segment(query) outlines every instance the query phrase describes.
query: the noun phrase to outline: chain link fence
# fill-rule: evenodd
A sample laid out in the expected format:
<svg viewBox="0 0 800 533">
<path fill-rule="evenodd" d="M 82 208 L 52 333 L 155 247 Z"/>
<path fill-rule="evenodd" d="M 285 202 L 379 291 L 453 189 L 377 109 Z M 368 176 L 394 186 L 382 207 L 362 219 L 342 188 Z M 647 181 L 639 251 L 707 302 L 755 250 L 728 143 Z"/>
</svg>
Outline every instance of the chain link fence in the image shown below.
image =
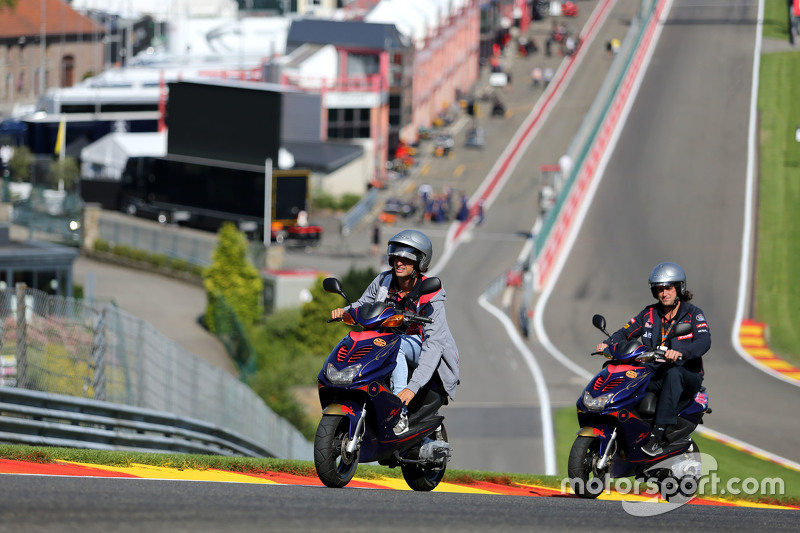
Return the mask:
<svg viewBox="0 0 800 533">
<path fill-rule="evenodd" d="M 233 431 L 273 452 L 276 457 L 310 460 L 313 453 L 311 445 L 296 428 L 274 413 L 247 385 L 190 353 L 157 331 L 149 324 L 109 304 L 91 305 L 84 301 L 50 295 L 21 285 L 0 292 L 0 385 L 94 399 L 171 413 L 212 423 Z M 238 356 L 240 365 L 251 359 L 243 353 Z M 235 344 L 237 339 L 226 339 Z"/>
</svg>

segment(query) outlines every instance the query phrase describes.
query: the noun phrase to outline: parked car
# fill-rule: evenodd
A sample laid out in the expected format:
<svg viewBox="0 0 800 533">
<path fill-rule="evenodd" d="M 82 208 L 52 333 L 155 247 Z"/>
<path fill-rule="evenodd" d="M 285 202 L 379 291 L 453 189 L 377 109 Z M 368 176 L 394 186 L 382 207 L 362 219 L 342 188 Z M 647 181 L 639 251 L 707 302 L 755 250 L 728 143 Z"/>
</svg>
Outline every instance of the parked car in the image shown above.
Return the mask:
<svg viewBox="0 0 800 533">
<path fill-rule="evenodd" d="M 436 138 L 434 142 L 434 154 L 436 157 L 447 156 L 450 152 L 454 145 L 454 141 L 450 133 L 440 133 Z"/>
<path fill-rule="evenodd" d="M 383 212 L 392 215 L 400 216 L 404 218 L 412 216 L 417 212 L 417 208 L 414 204 L 395 197 L 387 199 L 383 208 Z"/>
<path fill-rule="evenodd" d="M 485 130 L 480 127 L 474 127 L 467 131 L 465 142 L 465 146 L 471 148 L 483 148 L 485 144 Z"/>
</svg>

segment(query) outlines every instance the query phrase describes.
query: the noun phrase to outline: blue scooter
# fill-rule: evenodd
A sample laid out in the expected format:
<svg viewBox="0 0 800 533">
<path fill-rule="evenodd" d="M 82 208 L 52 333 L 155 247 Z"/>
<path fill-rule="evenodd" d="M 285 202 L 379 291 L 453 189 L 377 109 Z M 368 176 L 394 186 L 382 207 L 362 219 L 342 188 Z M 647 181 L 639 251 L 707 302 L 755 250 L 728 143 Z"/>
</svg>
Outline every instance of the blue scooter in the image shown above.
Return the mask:
<svg viewBox="0 0 800 533">
<path fill-rule="evenodd" d="M 647 386 L 656 369 L 657 364 L 665 361 L 664 356 L 671 339 L 691 333 L 691 324 L 681 322 L 673 329 L 663 345 L 652 351 L 635 339 L 609 347 L 591 355 L 604 355 L 608 360 L 601 371 L 589 381 L 577 402 L 577 412 L 580 429 L 570 451 L 568 472 L 573 492 L 583 498 L 595 498 L 604 490 L 610 479 L 634 476 L 639 480 L 657 483 L 662 497 L 668 501 L 688 500 L 696 493 L 702 473 L 702 464 L 698 447 L 690 436 L 705 414 L 711 412 L 705 388 L 679 405 L 678 424 L 669 428 L 665 435 L 667 443 L 661 455 L 652 458 L 640 449 L 649 440 L 657 401 L 655 393 L 647 391 Z M 594 314 L 593 325 L 607 336 L 605 317 Z"/>
<path fill-rule="evenodd" d="M 447 396 L 436 374 L 429 384 L 420 389 L 408 406 L 409 431 L 395 436 L 394 428 L 404 405 L 391 391 L 389 380 L 395 367 L 400 345 L 400 334 L 410 325 L 432 323 L 431 319 L 409 311 L 400 310 L 385 302 L 377 302 L 351 308 L 339 319 L 349 325 L 362 327 L 364 331 L 353 331 L 341 340 L 326 359 L 318 377 L 319 396 L 323 412 L 314 440 L 314 462 L 319 479 L 328 487 L 343 487 L 351 481 L 360 462 L 375 462 L 393 468 L 399 466 L 408 485 L 415 491 L 431 491 L 443 478 L 451 452 L 439 407 L 448 403 Z M 441 290 L 440 278 L 425 278 L 408 297 L 413 298 Z M 336 278 L 328 278 L 323 281 L 324 291 L 339 294 L 350 303 Z"/>
</svg>

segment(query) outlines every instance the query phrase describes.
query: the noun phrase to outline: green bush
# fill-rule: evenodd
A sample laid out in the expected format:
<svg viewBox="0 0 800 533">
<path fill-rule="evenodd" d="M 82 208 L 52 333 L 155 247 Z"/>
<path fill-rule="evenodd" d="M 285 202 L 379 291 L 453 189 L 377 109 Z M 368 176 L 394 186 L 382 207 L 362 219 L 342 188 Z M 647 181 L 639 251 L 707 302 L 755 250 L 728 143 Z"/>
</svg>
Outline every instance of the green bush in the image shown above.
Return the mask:
<svg viewBox="0 0 800 533">
<path fill-rule="evenodd" d="M 147 251 L 135 248 L 131 248 L 129 251 L 129 257 L 134 260 L 144 262 L 149 261 L 149 255 Z"/>
<path fill-rule="evenodd" d="M 100 239 L 96 239 L 94 243 L 94 250 L 100 252 L 106 252 L 110 251 L 111 247 L 109 243 L 107 241 Z"/>
<path fill-rule="evenodd" d="M 362 196 L 350 193 L 349 193 L 343 195 L 339 202 L 339 209 L 346 211 L 350 209 L 357 204 L 360 200 Z"/>
<path fill-rule="evenodd" d="M 337 209 L 337 202 L 335 198 L 331 195 L 327 193 L 320 193 L 313 198 L 313 203 L 315 208 L 324 209 Z"/>
<path fill-rule="evenodd" d="M 167 266 L 169 262 L 169 258 L 164 254 L 157 253 L 153 254 L 148 254 L 148 261 L 154 266 L 159 267 L 163 267 Z"/>
<path fill-rule="evenodd" d="M 343 194 L 340 198 L 336 198 L 327 193 L 320 193 L 311 200 L 315 209 L 327 209 L 347 211 L 360 201 L 361 196 L 356 194 L 351 193 Z"/>
<path fill-rule="evenodd" d="M 78 284 L 74 283 L 73 286 L 73 298 L 78 299 L 83 299 L 84 297 L 84 288 L 82 284 Z"/>
<path fill-rule="evenodd" d="M 183 259 L 177 258 L 169 258 L 168 263 L 169 267 L 175 270 L 180 271 L 188 271 L 190 266 L 189 262 Z M 199 274 L 202 272 L 198 273 Z"/>
<path fill-rule="evenodd" d="M 214 307 L 222 296 L 241 322 L 246 328 L 253 325 L 263 317 L 263 307 L 261 297 L 263 290 L 263 281 L 258 270 L 250 262 L 247 256 L 248 243 L 244 233 L 237 229 L 234 223 L 225 222 L 218 232 L 218 242 L 213 254 L 212 264 L 203 273 L 203 283 L 207 293 L 208 304 L 205 315 L 205 323 L 211 332 L 216 332 Z"/>
<path fill-rule="evenodd" d="M 35 157 L 30 149 L 26 146 L 19 146 L 14 149 L 14 153 L 8 162 L 8 166 L 12 179 L 19 182 L 26 182 L 30 179 L 32 167 L 35 161 Z"/>
<path fill-rule="evenodd" d="M 116 255 L 125 258 L 131 258 L 131 247 L 127 245 L 121 244 L 116 244 L 111 248 L 111 252 Z"/>
<path fill-rule="evenodd" d="M 73 157 L 67 156 L 63 159 L 58 159 L 51 164 L 48 174 L 48 181 L 53 189 L 57 189 L 61 183 L 65 191 L 72 191 L 77 183 L 80 175 L 80 169 L 77 160 Z"/>
</svg>

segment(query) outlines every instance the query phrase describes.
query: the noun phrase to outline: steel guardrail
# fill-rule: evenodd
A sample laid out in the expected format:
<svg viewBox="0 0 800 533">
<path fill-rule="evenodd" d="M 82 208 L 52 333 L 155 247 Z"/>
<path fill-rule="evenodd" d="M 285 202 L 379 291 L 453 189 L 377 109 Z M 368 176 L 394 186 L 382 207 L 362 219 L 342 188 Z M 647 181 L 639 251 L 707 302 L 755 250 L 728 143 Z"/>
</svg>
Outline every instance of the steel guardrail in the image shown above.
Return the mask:
<svg viewBox="0 0 800 533">
<path fill-rule="evenodd" d="M 228 456 L 275 457 L 269 451 L 231 431 L 213 424 L 164 412 L 63 395 L 0 386 L 0 442 L 16 444 L 54 446 L 90 449 L 169 453 L 207 454 Z"/>
</svg>

